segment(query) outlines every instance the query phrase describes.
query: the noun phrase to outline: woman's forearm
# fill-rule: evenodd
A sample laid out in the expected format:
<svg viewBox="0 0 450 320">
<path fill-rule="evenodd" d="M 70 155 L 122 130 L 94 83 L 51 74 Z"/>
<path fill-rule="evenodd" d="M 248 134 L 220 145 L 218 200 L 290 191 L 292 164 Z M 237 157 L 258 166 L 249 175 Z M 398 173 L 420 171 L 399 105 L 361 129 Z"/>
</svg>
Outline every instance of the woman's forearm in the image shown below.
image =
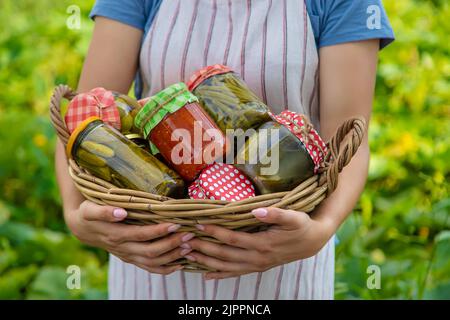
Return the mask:
<svg viewBox="0 0 450 320">
<path fill-rule="evenodd" d="M 364 117 L 368 127 L 373 104 L 379 45 L 378 39 L 347 43 L 335 46 L 323 47 L 320 51 L 320 107 L 321 133 L 325 139 L 329 140 L 335 133 L 338 127 L 345 121 L 354 117 Z M 353 209 L 362 193 L 367 178 L 370 154 L 367 131 L 366 127 L 366 133 L 361 145 L 349 164 L 343 170 L 339 176 L 337 189 L 315 210 L 312 217 L 326 222 L 330 230 L 330 235 L 334 233 Z"/>
<path fill-rule="evenodd" d="M 73 183 L 68 171 L 68 167 L 67 160 L 65 153 L 64 147 L 61 141 L 57 139 L 55 154 L 55 165 L 57 181 L 59 186 L 61 196 L 63 204 L 63 208 L 64 216 L 67 223 L 68 214 L 73 211 L 77 209 L 84 200 L 84 198 Z"/>
<path fill-rule="evenodd" d="M 110 19 L 105 18 L 98 16 L 95 20 L 95 26 L 89 50 L 84 63 L 77 90 L 79 92 L 85 92 L 96 87 L 104 87 L 111 90 L 127 93 L 133 80 L 137 67 L 142 31 L 135 28 Z M 56 173 L 62 199 L 63 203 L 64 214 L 67 222 L 68 214 L 78 208 L 85 199 L 73 183 L 68 171 L 67 160 L 62 142 L 58 139 L 56 147 L 55 158 Z"/>
<path fill-rule="evenodd" d="M 326 222 L 330 227 L 333 234 L 352 211 L 356 204 L 364 188 L 367 178 L 370 155 L 370 151 L 367 142 L 363 142 L 355 155 L 347 167 L 345 167 L 339 176 L 338 185 L 335 191 L 325 200 L 321 204 L 313 213 L 312 216 L 316 219 Z"/>
</svg>

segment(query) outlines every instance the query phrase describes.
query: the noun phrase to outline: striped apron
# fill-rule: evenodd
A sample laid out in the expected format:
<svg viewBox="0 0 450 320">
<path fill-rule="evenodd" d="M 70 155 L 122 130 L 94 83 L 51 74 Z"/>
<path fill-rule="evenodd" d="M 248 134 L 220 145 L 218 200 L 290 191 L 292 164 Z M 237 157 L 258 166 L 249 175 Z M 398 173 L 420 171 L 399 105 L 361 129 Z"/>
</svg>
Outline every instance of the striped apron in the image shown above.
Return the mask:
<svg viewBox="0 0 450 320">
<path fill-rule="evenodd" d="M 240 74 L 252 90 L 276 113 L 288 109 L 308 115 L 315 126 L 319 129 L 318 96 L 318 55 L 314 37 L 304 1 L 300 0 L 164 0 L 143 43 L 140 56 L 140 70 L 143 81 L 143 97 L 152 95 L 172 84 L 187 80 L 197 70 L 205 66 L 215 64 L 225 64 Z M 149 273 L 133 265 L 125 263 L 111 254 L 109 272 L 109 299 L 334 299 L 334 236 L 316 256 L 276 267 L 261 273 L 255 273 L 229 279 L 205 281 L 201 274 L 179 271 L 167 276 Z"/>
</svg>

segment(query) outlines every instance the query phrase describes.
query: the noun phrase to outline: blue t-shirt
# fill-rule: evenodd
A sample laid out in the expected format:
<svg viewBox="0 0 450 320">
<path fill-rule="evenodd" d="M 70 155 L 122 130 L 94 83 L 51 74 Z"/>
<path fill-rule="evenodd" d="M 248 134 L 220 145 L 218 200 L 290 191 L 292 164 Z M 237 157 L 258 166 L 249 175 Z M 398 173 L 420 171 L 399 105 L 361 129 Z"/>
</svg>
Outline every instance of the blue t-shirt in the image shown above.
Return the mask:
<svg viewBox="0 0 450 320">
<path fill-rule="evenodd" d="M 394 40 L 394 35 L 381 0 L 305 0 L 316 42 L 317 48 L 355 41 L 374 39 L 380 39 L 380 50 Z M 97 0 L 90 14 L 93 20 L 97 15 L 112 19 L 142 30 L 145 37 L 158 10 L 162 0 Z M 135 87 L 135 94 L 137 98 L 141 98 L 142 86 L 139 71 L 136 76 Z"/>
<path fill-rule="evenodd" d="M 380 48 L 383 48 L 394 40 L 394 35 L 381 0 L 305 0 L 308 12 L 318 48 L 348 42 L 372 39 L 380 39 Z M 144 35 L 148 31 L 161 3 L 164 0 L 97 0 L 90 14 L 91 19 L 97 16 L 103 16 L 129 25 L 144 31 Z"/>
</svg>

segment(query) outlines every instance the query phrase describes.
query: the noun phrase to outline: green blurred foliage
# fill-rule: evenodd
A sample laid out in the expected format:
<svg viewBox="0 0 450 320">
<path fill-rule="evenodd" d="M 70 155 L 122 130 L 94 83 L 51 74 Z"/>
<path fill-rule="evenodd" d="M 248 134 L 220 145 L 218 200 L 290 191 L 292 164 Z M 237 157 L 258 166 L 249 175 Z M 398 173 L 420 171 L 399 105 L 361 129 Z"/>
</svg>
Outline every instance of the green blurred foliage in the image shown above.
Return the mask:
<svg viewBox="0 0 450 320">
<path fill-rule="evenodd" d="M 87 17 L 93 1 L 1 0 L 0 5 L 0 90 L 0 294 L 0 299 L 91 299 L 106 298 L 107 253 L 86 247 L 69 234 L 62 218 L 60 199 L 54 173 L 54 155 L 55 134 L 48 117 L 48 101 L 55 84 L 66 83 L 75 88 L 81 70 L 83 58 L 86 53 L 93 24 Z M 67 275 L 66 271 L 69 265 L 78 265 L 82 271 L 81 290 L 68 290 L 66 285 Z M 82 13 L 81 29 L 70 30 L 65 23 L 70 14 L 66 10 L 73 4 L 78 5 Z"/>
<path fill-rule="evenodd" d="M 450 298 L 450 240 L 449 235 L 450 219 L 449 174 L 450 162 L 450 45 L 448 38 L 450 27 L 450 3 L 446 1 L 425 1 L 400 0 L 384 2 L 396 35 L 396 42 L 381 53 L 373 118 L 370 129 L 371 161 L 368 184 L 354 213 L 342 226 L 338 234 L 340 242 L 336 250 L 336 298 L 387 299 L 417 299 Z M 369 290 L 366 286 L 368 265 L 378 265 L 381 269 L 381 290 Z"/>
<path fill-rule="evenodd" d="M 450 298 L 450 199 L 449 195 L 450 141 L 450 45 L 448 38 L 450 27 L 450 6 L 448 1 L 386 0 L 384 2 L 397 36 L 397 41 L 381 53 L 373 118 L 370 130 L 372 157 L 367 188 L 354 212 L 339 230 L 336 252 L 336 299 L 421 299 Z M 84 246 L 69 234 L 62 218 L 61 205 L 55 180 L 53 158 L 55 135 L 49 121 L 47 107 L 52 88 L 61 82 L 76 86 L 93 25 L 86 17 L 94 1 L 1 0 L 0 7 L 0 188 L 0 299 L 97 299 L 106 297 L 107 255 L 102 251 Z M 83 272 L 81 290 L 67 290 L 67 267 L 78 264 Z M 368 278 L 367 267 L 375 264 L 381 268 L 381 290 L 368 290 L 366 283 Z M 70 30 L 66 25 L 68 7 L 75 4 L 81 8 L 81 30 Z"/>
</svg>

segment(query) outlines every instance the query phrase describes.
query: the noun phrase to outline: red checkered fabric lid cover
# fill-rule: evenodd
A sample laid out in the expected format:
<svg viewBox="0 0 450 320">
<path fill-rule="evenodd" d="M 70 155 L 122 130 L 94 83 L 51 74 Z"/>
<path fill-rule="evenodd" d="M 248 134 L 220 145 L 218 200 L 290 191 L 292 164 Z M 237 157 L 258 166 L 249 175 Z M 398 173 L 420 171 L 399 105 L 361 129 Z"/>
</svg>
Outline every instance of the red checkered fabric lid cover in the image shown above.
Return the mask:
<svg viewBox="0 0 450 320">
<path fill-rule="evenodd" d="M 196 180 L 189 186 L 188 191 L 189 197 L 192 199 L 205 199 L 231 201 L 237 201 L 256 196 L 254 187 L 249 179 L 237 169 L 233 166 L 229 164 L 219 163 L 214 163 L 204 169 Z"/>
<path fill-rule="evenodd" d="M 188 88 L 189 92 L 195 89 L 200 83 L 212 76 L 225 73 L 232 72 L 232 69 L 227 66 L 225 66 L 220 64 L 216 64 L 214 65 L 208 66 L 199 70 L 193 74 L 186 84 Z"/>
<path fill-rule="evenodd" d="M 309 126 L 309 131 L 307 125 L 309 122 L 304 116 L 288 110 L 286 110 L 278 115 L 272 117 L 279 123 L 285 126 L 294 134 L 298 137 L 305 147 L 314 163 L 315 167 L 314 169 L 316 173 L 324 159 L 327 152 L 327 147 L 322 139 L 315 129 Z M 303 129 L 307 129 L 306 133 L 309 137 L 305 137 Z"/>
<path fill-rule="evenodd" d="M 76 95 L 69 104 L 65 118 L 66 126 L 71 134 L 80 123 L 90 117 L 95 116 L 99 117 L 101 120 L 119 130 L 121 129 L 120 115 L 116 106 L 113 93 L 103 88 L 96 88 L 88 92 Z"/>
</svg>

